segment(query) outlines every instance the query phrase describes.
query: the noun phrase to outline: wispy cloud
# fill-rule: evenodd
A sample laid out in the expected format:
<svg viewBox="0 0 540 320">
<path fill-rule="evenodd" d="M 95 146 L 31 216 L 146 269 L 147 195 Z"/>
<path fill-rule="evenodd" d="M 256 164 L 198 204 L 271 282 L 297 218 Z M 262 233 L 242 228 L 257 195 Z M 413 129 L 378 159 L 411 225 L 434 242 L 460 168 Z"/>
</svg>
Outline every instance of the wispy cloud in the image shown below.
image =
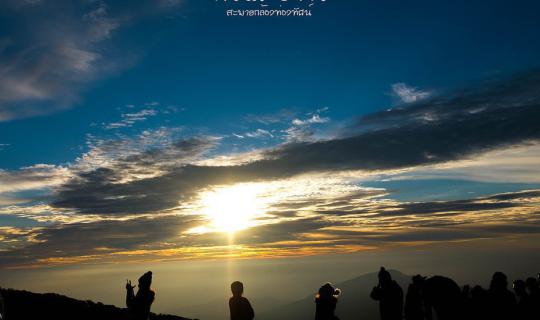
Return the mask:
<svg viewBox="0 0 540 320">
<path fill-rule="evenodd" d="M 526 143 L 514 146 L 507 148 L 494 150 L 478 156 L 460 160 L 439 164 L 407 169 L 400 172 L 384 176 L 383 179 L 401 180 L 408 179 L 458 179 L 487 182 L 504 183 L 540 183 L 540 167 L 536 165 L 540 156 L 540 144 L 536 143 Z"/>
<path fill-rule="evenodd" d="M 5 28 L 6 32 L 17 32 L 17 36 L 8 33 L 4 35 L 3 48 L 0 52 L 1 61 L 0 66 L 0 121 L 46 113 L 61 108 L 67 107 L 77 99 L 78 91 L 81 85 L 96 77 L 102 72 L 100 65 L 104 65 L 101 45 L 121 23 L 109 16 L 106 5 L 98 2 L 81 16 L 64 3 L 41 2 L 30 5 L 13 4 L 8 1 L 1 5 L 2 14 L 26 17 L 22 19 L 10 19 L 5 21 L 12 21 L 12 25 Z M 20 30 L 26 30 L 26 34 L 20 34 Z"/>
<path fill-rule="evenodd" d="M 328 108 L 320 108 L 316 112 L 307 114 L 307 118 L 299 119 L 301 118 L 296 118 L 291 121 L 291 126 L 281 132 L 285 133 L 284 139 L 288 142 L 303 142 L 312 140 L 316 132 L 313 126 L 322 124 L 330 122 L 330 118 L 321 116 L 321 113 L 324 113 L 328 111 Z"/>
<path fill-rule="evenodd" d="M 405 103 L 413 103 L 427 98 L 431 96 L 432 92 L 419 90 L 418 88 L 412 87 L 404 83 L 397 83 L 392 85 L 392 94 L 402 102 Z"/>
<path fill-rule="evenodd" d="M 274 138 L 274 136 L 270 131 L 258 128 L 257 130 L 243 134 L 243 136 L 251 138 Z"/>
<path fill-rule="evenodd" d="M 29 167 L 25 167 L 18 170 L 8 171 L 0 170 L 0 194 L 6 192 L 13 192 L 27 190 L 44 189 L 59 185 L 66 181 L 70 174 L 68 169 L 64 167 L 51 165 L 40 164 Z"/>
<path fill-rule="evenodd" d="M 70 107 L 80 100 L 80 93 L 88 83 L 114 72 L 130 64 L 128 57 L 117 58 L 112 52 L 109 40 L 114 36 L 116 30 L 128 23 L 133 23 L 137 18 L 150 12 L 158 13 L 157 5 L 149 3 L 145 4 L 138 3 L 128 8 L 112 10 L 105 1 L 3 1 L 0 5 L 0 18 L 7 23 L 0 33 L 0 121 L 4 121 L 49 113 Z M 149 10 L 153 6 L 157 9 Z"/>
<path fill-rule="evenodd" d="M 273 124 L 284 123 L 290 122 L 296 116 L 297 112 L 293 110 L 289 109 L 283 109 L 278 112 L 271 114 L 265 114 L 261 115 L 251 114 L 245 117 L 245 120 L 249 122 L 254 122 L 267 125 Z"/>
<path fill-rule="evenodd" d="M 121 114 L 121 120 L 117 122 L 113 122 L 104 124 L 104 128 L 109 130 L 130 127 L 132 127 L 135 123 L 144 121 L 151 117 L 158 115 L 158 111 L 154 109 L 144 109 L 137 112 L 129 113 L 125 113 Z"/>
<path fill-rule="evenodd" d="M 318 114 L 315 114 L 310 117 L 306 119 L 297 119 L 297 118 L 292 121 L 292 124 L 298 126 L 302 126 L 312 124 L 317 124 L 326 123 L 330 121 L 330 119 L 326 117 L 322 117 Z"/>
</svg>

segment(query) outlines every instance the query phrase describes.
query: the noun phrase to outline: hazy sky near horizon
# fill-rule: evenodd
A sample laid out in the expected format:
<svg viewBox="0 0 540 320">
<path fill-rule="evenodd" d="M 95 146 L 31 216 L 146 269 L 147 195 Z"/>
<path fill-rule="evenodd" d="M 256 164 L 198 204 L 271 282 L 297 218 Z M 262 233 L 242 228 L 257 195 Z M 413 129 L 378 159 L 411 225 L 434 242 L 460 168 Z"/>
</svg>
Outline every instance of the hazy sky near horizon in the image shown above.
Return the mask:
<svg viewBox="0 0 540 320">
<path fill-rule="evenodd" d="M 125 263 L 143 272 L 149 266 L 185 263 L 192 266 L 243 258 L 239 265 L 295 257 L 299 266 L 313 258 L 331 264 L 333 257 L 371 255 L 367 269 L 392 259 L 410 273 L 401 250 L 421 249 L 457 262 L 462 255 L 508 266 L 503 255 L 512 252 L 523 260 L 536 257 L 540 219 L 540 81 L 538 1 L 452 1 L 448 3 L 388 1 L 289 1 L 281 7 L 311 10 L 313 16 L 227 16 L 227 9 L 279 9 L 280 1 L 248 2 L 169 0 L 123 1 L 10 1 L 0 3 L 0 267 L 18 275 L 7 282 L 26 286 L 26 278 L 56 270 L 94 270 L 91 277 L 98 278 L 95 266 L 104 263 L 116 276 Z M 433 260 L 423 269 L 438 268 L 444 264 Z M 351 277 L 355 262 L 346 262 Z"/>
</svg>

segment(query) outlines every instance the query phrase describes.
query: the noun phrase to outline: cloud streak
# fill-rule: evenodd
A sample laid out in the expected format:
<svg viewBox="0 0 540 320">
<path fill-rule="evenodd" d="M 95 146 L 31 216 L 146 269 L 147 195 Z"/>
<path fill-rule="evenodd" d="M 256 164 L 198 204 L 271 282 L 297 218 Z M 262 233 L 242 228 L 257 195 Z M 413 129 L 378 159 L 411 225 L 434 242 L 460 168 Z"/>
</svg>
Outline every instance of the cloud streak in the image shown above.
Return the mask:
<svg viewBox="0 0 540 320">
<path fill-rule="evenodd" d="M 397 83 L 392 85 L 392 92 L 395 97 L 399 98 L 401 102 L 406 103 L 413 103 L 428 98 L 431 94 L 431 92 L 418 90 L 417 88 L 411 87 L 404 83 Z"/>
<path fill-rule="evenodd" d="M 229 236 L 219 232 L 212 232 L 199 234 L 189 233 L 189 229 L 206 222 L 204 217 L 180 214 L 98 221 L 28 229 L 6 228 L 0 231 L 4 244 L 10 244 L 7 251 L 0 251 L 2 266 L 42 265 L 104 261 L 132 261 L 164 259 L 169 260 L 190 259 L 225 256 L 258 256 L 273 257 L 330 252 L 351 252 L 403 243 L 412 245 L 421 242 L 444 242 L 506 237 L 514 238 L 538 233 L 540 229 L 540 219 L 537 208 L 540 201 L 540 190 L 525 191 L 457 201 L 427 202 L 396 202 L 373 197 L 377 192 L 351 192 L 340 199 L 329 195 L 325 198 L 307 196 L 295 202 L 288 200 L 274 204 L 269 214 L 276 218 L 235 234 L 232 246 Z M 286 207 L 295 214 L 285 216 L 278 214 Z"/>
</svg>

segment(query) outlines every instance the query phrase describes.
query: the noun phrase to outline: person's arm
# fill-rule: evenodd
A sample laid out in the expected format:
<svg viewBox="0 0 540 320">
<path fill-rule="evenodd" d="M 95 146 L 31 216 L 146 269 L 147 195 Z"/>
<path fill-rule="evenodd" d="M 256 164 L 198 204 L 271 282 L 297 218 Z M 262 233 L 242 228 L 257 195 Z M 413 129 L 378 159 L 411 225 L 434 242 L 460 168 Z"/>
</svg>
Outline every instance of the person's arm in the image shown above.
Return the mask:
<svg viewBox="0 0 540 320">
<path fill-rule="evenodd" d="M 255 317 L 254 310 L 251 305 L 249 301 L 249 300 L 246 299 L 246 300 L 248 307 L 249 314 L 251 319 L 255 319 L 253 318 Z"/>
<path fill-rule="evenodd" d="M 233 298 L 230 298 L 229 301 L 230 318 L 231 319 L 235 319 L 236 314 L 235 310 L 234 301 L 233 303 Z"/>
<path fill-rule="evenodd" d="M 378 286 L 377 286 L 373 288 L 371 293 L 370 296 L 372 299 L 377 301 L 380 300 L 380 296 L 381 288 Z"/>
<path fill-rule="evenodd" d="M 135 300 L 134 289 L 135 286 L 133 286 L 131 285 L 131 281 L 128 280 L 126 284 L 126 305 L 129 309 L 133 308 L 134 298 Z"/>
</svg>

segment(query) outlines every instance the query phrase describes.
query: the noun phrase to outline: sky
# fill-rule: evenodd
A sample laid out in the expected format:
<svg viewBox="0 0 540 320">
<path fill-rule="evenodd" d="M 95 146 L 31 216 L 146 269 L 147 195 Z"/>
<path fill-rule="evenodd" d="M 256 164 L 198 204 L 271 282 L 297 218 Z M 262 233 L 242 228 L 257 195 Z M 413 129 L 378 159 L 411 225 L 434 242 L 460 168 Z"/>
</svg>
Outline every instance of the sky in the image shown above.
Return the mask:
<svg viewBox="0 0 540 320">
<path fill-rule="evenodd" d="M 0 284 L 44 292 L 48 290 L 121 303 L 109 290 L 76 282 L 104 276 L 122 281 L 148 269 L 184 270 L 211 263 L 226 282 L 241 269 L 292 260 L 291 274 L 300 275 L 310 258 L 317 261 L 316 275 L 335 262 L 344 266 L 325 274 L 343 281 L 384 262 L 409 272 L 443 269 L 464 280 L 471 280 L 486 263 L 517 273 L 533 272 L 534 266 L 512 266 L 505 257 L 511 254 L 524 261 L 537 261 L 540 205 L 540 60 L 538 1 L 445 1 L 228 1 L 200 0 L 77 1 L 7 0 L 0 3 L 0 266 Z M 412 264 L 406 250 L 446 256 L 442 259 L 427 259 L 422 255 Z M 272 16 L 249 16 L 250 10 L 280 12 Z M 66 270 L 79 276 L 59 281 Z M 464 259 L 478 267 L 463 269 Z M 261 269 L 253 268 L 247 273 L 255 278 Z M 325 281 L 317 276 L 302 281 Z M 55 281 L 40 281 L 54 274 Z"/>
</svg>

